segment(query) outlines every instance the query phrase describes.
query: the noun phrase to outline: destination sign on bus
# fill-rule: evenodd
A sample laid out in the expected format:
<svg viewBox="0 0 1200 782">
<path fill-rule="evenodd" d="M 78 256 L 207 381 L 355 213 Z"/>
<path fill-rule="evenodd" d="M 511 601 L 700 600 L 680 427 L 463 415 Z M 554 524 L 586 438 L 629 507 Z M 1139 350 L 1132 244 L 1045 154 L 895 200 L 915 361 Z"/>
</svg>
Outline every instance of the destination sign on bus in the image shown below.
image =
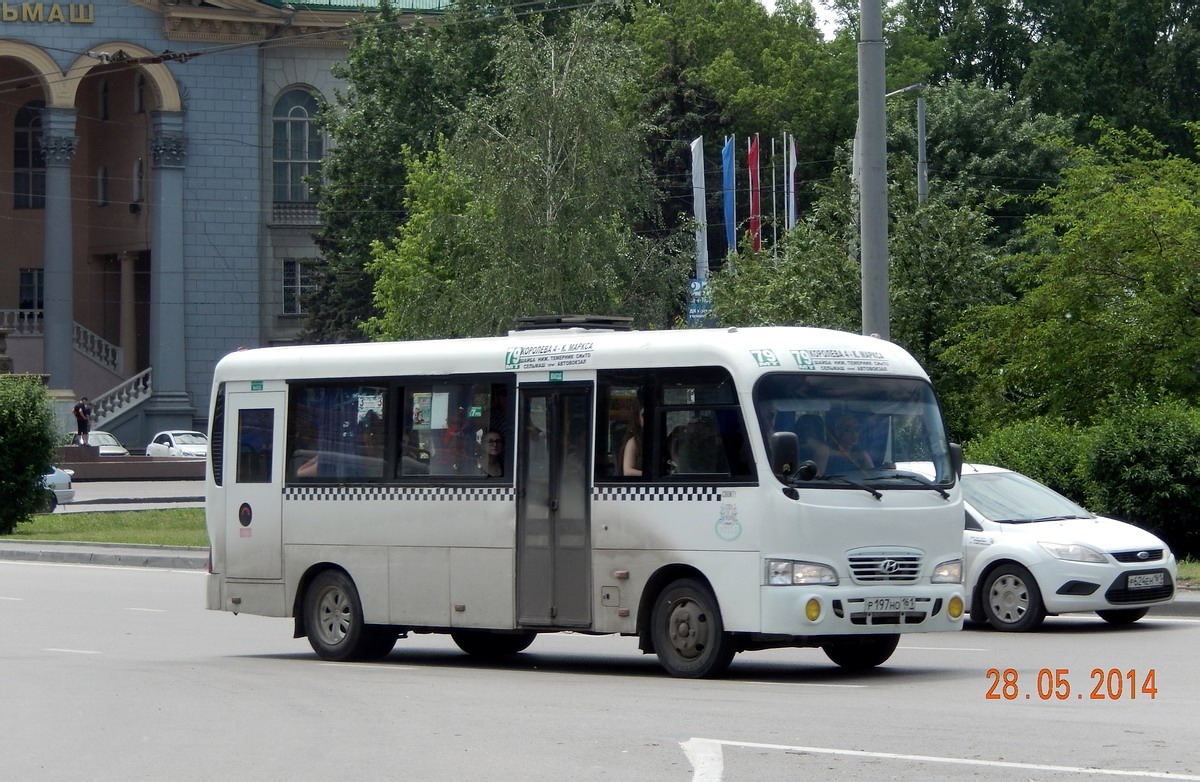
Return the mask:
<svg viewBox="0 0 1200 782">
<path fill-rule="evenodd" d="M 590 362 L 593 350 L 593 341 L 579 341 L 577 342 L 563 342 L 510 348 L 505 355 L 505 368 L 512 370 L 544 369 L 582 366 Z"/>
</svg>

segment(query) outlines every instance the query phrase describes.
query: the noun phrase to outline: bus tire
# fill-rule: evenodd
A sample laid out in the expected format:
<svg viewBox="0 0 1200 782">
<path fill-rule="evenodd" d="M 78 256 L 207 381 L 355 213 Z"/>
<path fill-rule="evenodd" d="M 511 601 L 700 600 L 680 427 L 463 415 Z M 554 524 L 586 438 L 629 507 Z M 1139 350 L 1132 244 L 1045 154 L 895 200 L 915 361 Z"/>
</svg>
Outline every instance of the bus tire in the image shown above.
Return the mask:
<svg viewBox="0 0 1200 782">
<path fill-rule="evenodd" d="M 671 583 L 659 594 L 651 613 L 651 634 L 655 652 L 663 668 L 673 676 L 684 678 L 707 678 L 719 676 L 728 668 L 736 652 L 732 638 L 725 632 L 718 604 L 711 590 L 698 580 L 686 578 Z"/>
<path fill-rule="evenodd" d="M 853 638 L 840 642 L 825 644 L 822 648 L 829 659 L 840 667 L 847 670 L 865 670 L 879 666 L 889 659 L 898 645 L 900 634 L 888 634 Z"/>
<path fill-rule="evenodd" d="M 537 636 L 536 632 L 528 631 L 513 633 L 494 632 L 483 630 L 458 630 L 450 632 L 451 638 L 461 650 L 471 656 L 488 659 L 496 659 L 517 654 L 529 647 Z"/>
<path fill-rule="evenodd" d="M 378 629 L 366 625 L 360 599 L 352 580 L 343 571 L 326 569 L 315 577 L 308 588 L 304 605 L 306 630 L 310 645 L 322 660 L 341 662 L 362 659 L 369 653 L 378 651 L 381 637 L 375 634 Z M 394 635 L 391 640 L 394 647 Z"/>
</svg>

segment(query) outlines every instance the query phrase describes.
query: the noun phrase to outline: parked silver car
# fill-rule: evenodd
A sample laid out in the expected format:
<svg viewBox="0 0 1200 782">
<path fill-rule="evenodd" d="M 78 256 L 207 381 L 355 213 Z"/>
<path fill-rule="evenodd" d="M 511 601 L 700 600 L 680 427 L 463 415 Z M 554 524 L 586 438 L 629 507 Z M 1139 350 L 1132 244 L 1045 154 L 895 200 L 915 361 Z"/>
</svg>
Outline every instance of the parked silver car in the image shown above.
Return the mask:
<svg viewBox="0 0 1200 782">
<path fill-rule="evenodd" d="M 129 455 L 129 451 L 125 448 L 115 436 L 105 431 L 94 430 L 89 433 L 89 445 L 98 447 L 101 456 L 125 456 Z"/>
</svg>

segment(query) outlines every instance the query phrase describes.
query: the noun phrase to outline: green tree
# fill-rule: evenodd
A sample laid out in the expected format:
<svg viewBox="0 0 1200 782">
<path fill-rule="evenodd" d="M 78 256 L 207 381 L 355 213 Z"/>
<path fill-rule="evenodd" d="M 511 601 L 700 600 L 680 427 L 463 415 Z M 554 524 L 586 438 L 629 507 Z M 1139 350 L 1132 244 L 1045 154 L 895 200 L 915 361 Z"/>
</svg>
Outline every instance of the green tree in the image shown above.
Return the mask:
<svg viewBox="0 0 1200 782">
<path fill-rule="evenodd" d="M 379 15 L 355 25 L 348 57 L 333 72 L 348 83 L 322 111 L 322 121 L 333 143 L 317 188 L 321 228 L 315 239 L 324 259 L 316 274 L 314 293 L 305 300 L 306 319 L 303 340 L 333 342 L 363 339 L 362 325 L 372 314 L 373 279 L 365 270 L 374 241 L 386 240 L 407 217 L 404 202 L 407 159 L 400 151 L 405 146 L 418 157 L 434 148 L 439 135 L 452 135 L 470 96 L 494 91 L 494 60 L 497 31 L 504 17 L 496 9 L 518 4 L 513 0 L 485 4 L 480 0 L 459 1 L 435 26 L 403 25 L 388 3 L 381 4 Z M 549 25 L 563 13 L 529 18 L 526 23 Z"/>
<path fill-rule="evenodd" d="M 409 211 L 422 219 L 404 224 L 393 241 L 376 247 L 370 270 L 377 276 L 376 302 L 381 314 L 370 323 L 373 335 L 393 339 L 502 333 L 518 315 L 581 312 L 630 315 L 641 325 L 664 325 L 685 282 L 689 260 L 682 237 L 635 234 L 632 226 L 645 224 L 654 212 L 656 192 L 645 162 L 641 128 L 628 122 L 635 53 L 594 15 L 576 14 L 568 31 L 551 35 L 529 26 L 508 25 L 502 31 L 496 55 L 497 92 L 471 101 L 450 143 L 435 156 L 427 156 L 417 178 L 410 178 Z M 419 306 L 424 315 L 419 323 L 399 310 Z M 437 304 L 426 309 L 426 295 Z"/>
<path fill-rule="evenodd" d="M 1048 213 L 1030 218 L 1032 251 L 1017 257 L 1010 281 L 1020 295 L 1016 301 L 981 307 L 959 327 L 943 358 L 978 378 L 974 396 L 984 417 L 997 423 L 1038 415 L 1057 416 L 1069 422 L 1089 422 L 1100 409 L 1097 400 L 1143 392 L 1152 400 L 1165 397 L 1194 399 L 1200 391 L 1200 206 L 1200 164 L 1168 153 L 1145 133 L 1107 129 L 1097 145 L 1076 148 L 1061 183 L 1039 196 Z M 1191 127 L 1200 141 L 1200 124 Z"/>
<path fill-rule="evenodd" d="M 23 375 L 0 375 L 0 534 L 11 534 L 17 524 L 30 521 L 33 514 L 45 510 L 47 497 L 42 481 L 45 474 L 49 472 L 57 439 L 55 418 L 50 399 L 40 378 Z"/>
</svg>

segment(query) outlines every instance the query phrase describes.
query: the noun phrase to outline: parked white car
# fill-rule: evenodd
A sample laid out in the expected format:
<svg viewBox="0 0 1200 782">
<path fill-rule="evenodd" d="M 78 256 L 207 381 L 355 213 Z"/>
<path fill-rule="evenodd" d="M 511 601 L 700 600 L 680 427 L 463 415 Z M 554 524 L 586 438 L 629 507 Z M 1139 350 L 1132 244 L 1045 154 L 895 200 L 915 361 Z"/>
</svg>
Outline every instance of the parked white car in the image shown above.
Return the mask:
<svg viewBox="0 0 1200 782">
<path fill-rule="evenodd" d="M 1156 536 L 1134 525 L 1095 515 L 1065 497 L 1027 476 L 996 466 L 968 463 L 963 466 L 962 484 L 966 506 L 964 537 L 965 581 L 969 615 L 976 622 L 986 622 L 998 630 L 1020 632 L 1037 628 L 1045 616 L 1076 612 L 1095 612 L 1110 624 L 1121 625 L 1136 622 L 1153 606 L 1173 600 L 1177 575 L 1177 562 L 1166 544 Z M 908 464 L 899 466 L 930 476 L 931 469 L 928 465 Z"/>
<path fill-rule="evenodd" d="M 208 453 L 208 438 L 204 433 L 195 431 L 176 430 L 157 433 L 146 449 L 146 455 L 158 457 L 195 457 L 206 458 Z"/>
<path fill-rule="evenodd" d="M 74 502 L 75 490 L 72 482 L 73 470 L 67 470 L 56 467 L 52 467 L 50 472 L 43 476 L 43 485 L 48 491 L 46 512 L 54 512 L 58 505 Z"/>
</svg>

